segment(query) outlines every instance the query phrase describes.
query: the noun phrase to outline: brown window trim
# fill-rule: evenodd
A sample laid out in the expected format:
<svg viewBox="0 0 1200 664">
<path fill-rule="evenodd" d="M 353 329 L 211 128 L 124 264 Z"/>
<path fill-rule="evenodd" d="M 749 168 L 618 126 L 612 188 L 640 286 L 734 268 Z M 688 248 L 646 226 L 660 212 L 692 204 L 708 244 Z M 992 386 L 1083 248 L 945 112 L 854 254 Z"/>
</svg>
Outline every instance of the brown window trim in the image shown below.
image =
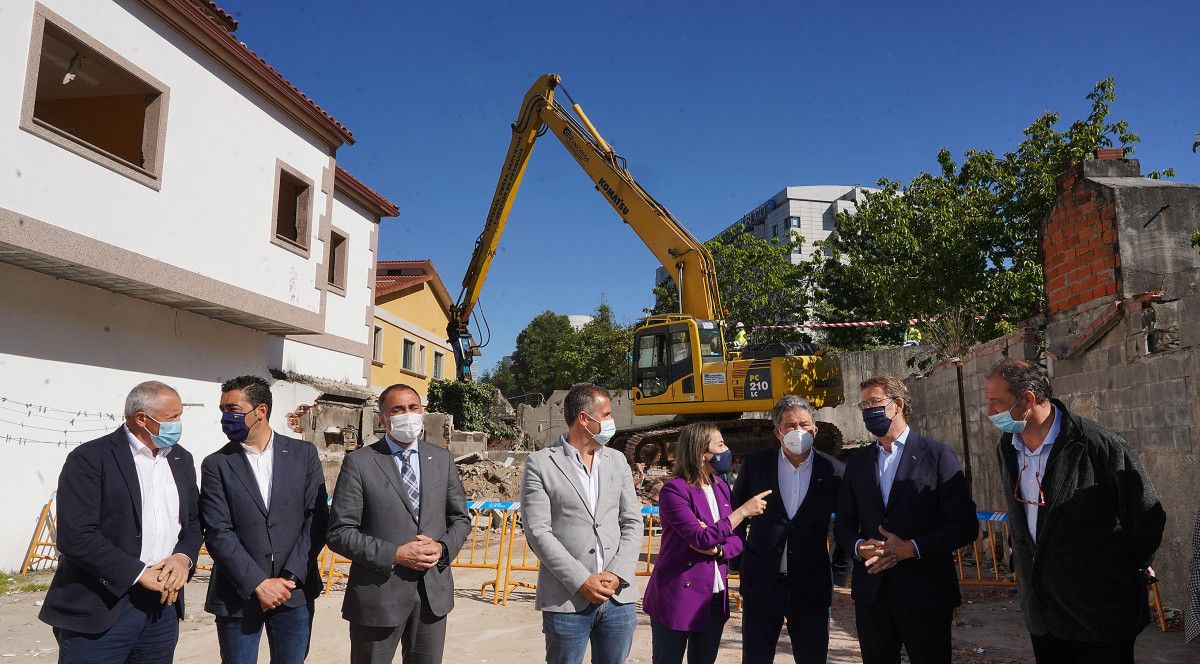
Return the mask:
<svg viewBox="0 0 1200 664">
<path fill-rule="evenodd" d="M 371 365 L 378 367 L 382 367 L 386 365 L 383 361 L 373 360 Z"/>
<path fill-rule="evenodd" d="M 341 284 L 326 279 L 326 287 L 329 292 L 345 297 L 348 274 L 348 267 L 350 235 L 336 227 L 330 227 L 329 241 L 325 243 L 325 266 L 328 266 L 333 257 L 333 238 L 335 234 L 343 238 L 343 256 L 340 265 L 340 274 Z M 328 267 L 322 268 L 327 272 Z M 334 275 L 336 279 L 340 275 Z"/>
<path fill-rule="evenodd" d="M 271 207 L 270 234 L 270 242 L 308 260 L 310 254 L 313 204 L 313 199 L 315 195 L 315 181 L 294 167 L 277 158 L 275 168 L 273 202 Z M 309 243 L 301 244 L 279 236 L 277 231 L 278 211 L 280 201 L 281 175 L 284 171 L 308 186 L 308 199 L 305 205 L 306 210 L 303 215 L 297 215 L 303 217 L 303 228 L 298 228 L 297 236 L 309 240 Z"/>
<path fill-rule="evenodd" d="M 40 3 L 35 3 L 29 56 L 19 126 L 23 130 L 105 168 L 157 191 L 161 188 L 170 88 L 157 79 Z M 114 65 L 158 92 L 158 96 L 147 108 L 143 141 L 144 151 L 148 167 L 135 165 L 96 146 L 35 118 L 34 113 L 43 37 L 47 23 L 104 57 Z"/>
</svg>

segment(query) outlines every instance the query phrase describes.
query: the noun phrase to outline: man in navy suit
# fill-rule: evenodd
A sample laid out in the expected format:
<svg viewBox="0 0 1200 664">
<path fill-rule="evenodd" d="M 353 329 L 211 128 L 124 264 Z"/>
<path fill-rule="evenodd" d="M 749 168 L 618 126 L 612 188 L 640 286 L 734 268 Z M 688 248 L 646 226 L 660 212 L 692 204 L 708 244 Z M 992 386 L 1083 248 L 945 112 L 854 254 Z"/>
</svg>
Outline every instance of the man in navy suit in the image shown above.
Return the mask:
<svg viewBox="0 0 1200 664">
<path fill-rule="evenodd" d="M 59 564 L 38 617 L 52 626 L 59 648 L 59 661 L 65 664 L 142 664 L 172 662 L 184 608 L 183 588 L 195 568 L 200 539 L 195 471 L 192 456 L 177 444 L 181 436 L 182 403 L 177 391 L 159 381 L 139 383 L 128 395 L 124 410 L 125 424 L 107 436 L 80 445 L 68 455 L 59 477 L 57 500 L 57 541 Z"/>
<path fill-rule="evenodd" d="M 866 428 L 878 441 L 854 454 L 848 461 L 840 490 L 834 532 L 842 547 L 855 553 L 852 586 L 859 640 L 864 664 L 899 664 L 902 645 L 912 664 L 951 664 L 951 614 L 961 601 L 952 552 L 972 542 L 978 532 L 976 508 L 954 450 L 910 428 L 907 421 L 913 409 L 906 385 L 895 376 L 878 376 L 862 382 L 860 407 Z"/>
<path fill-rule="evenodd" d="M 204 609 L 215 615 L 222 662 L 242 664 L 257 663 L 261 631 L 266 628 L 273 664 L 301 664 L 308 652 L 315 600 L 323 588 L 315 559 L 324 545 L 327 522 L 327 496 L 321 464 L 314 444 L 274 433 L 267 423 L 273 406 L 268 382 L 258 376 L 241 376 L 225 382 L 221 388 L 222 429 L 230 442 L 203 460 L 200 511 L 208 551 L 215 562 Z"/>
<path fill-rule="evenodd" d="M 753 453 L 745 457 L 732 494 L 735 507 L 761 492 L 770 491 L 764 513 L 741 528 L 745 546 L 741 567 L 743 661 L 747 664 L 773 663 L 780 632 L 786 620 L 794 660 L 799 664 L 825 663 L 827 656 L 833 580 L 827 544 L 830 516 L 835 507 L 844 466 L 839 460 L 812 448 L 817 429 L 812 404 L 797 395 L 783 396 L 771 411 L 779 446 Z"/>
</svg>

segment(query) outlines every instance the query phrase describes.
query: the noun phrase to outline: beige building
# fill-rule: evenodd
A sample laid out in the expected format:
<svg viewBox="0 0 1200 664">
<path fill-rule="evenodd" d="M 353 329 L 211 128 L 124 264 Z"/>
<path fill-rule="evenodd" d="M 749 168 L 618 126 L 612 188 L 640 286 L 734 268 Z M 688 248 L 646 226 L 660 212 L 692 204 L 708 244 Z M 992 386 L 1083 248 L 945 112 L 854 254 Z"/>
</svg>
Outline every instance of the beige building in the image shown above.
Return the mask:
<svg viewBox="0 0 1200 664">
<path fill-rule="evenodd" d="M 371 387 L 377 392 L 395 383 L 404 383 L 412 386 L 425 398 L 431 380 L 454 377 L 453 352 L 446 339 L 452 300 L 435 268 L 429 260 L 379 261 L 376 268 L 373 344 L 373 365 L 371 375 Z"/>
</svg>

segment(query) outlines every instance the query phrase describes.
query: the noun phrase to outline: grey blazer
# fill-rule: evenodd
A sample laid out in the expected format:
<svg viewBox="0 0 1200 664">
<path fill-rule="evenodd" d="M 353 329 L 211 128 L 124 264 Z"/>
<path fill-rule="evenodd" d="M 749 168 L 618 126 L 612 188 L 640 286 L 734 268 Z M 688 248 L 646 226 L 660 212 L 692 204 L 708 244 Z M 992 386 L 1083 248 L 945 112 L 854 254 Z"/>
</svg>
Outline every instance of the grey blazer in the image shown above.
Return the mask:
<svg viewBox="0 0 1200 664">
<path fill-rule="evenodd" d="M 592 513 L 569 453 L 570 449 L 563 437 L 556 444 L 533 453 L 526 462 L 521 495 L 521 517 L 529 545 L 540 561 L 535 606 L 537 610 L 556 612 L 578 612 L 590 605 L 577 591 L 590 575 L 597 574 L 595 551 L 597 533 L 604 548 L 604 567 L 622 580 L 621 587 L 612 600 L 622 604 L 637 602 L 641 594 L 634 579 L 644 528 L 629 466 L 623 454 L 601 447 L 596 453 L 602 462 L 596 513 Z"/>
<path fill-rule="evenodd" d="M 447 450 L 422 440 L 418 444 L 421 489 L 419 509 L 413 510 L 386 441 L 381 440 L 346 455 L 336 484 L 330 516 L 328 548 L 352 560 L 342 616 L 353 624 L 389 628 L 401 624 L 412 605 L 425 599 L 429 610 L 436 616 L 445 616 L 453 607 L 453 580 L 448 561 L 456 556 L 469 533 L 470 521 L 458 472 Z M 419 572 L 393 563 L 397 547 L 414 540 L 419 533 L 445 544 L 448 557 L 435 567 Z"/>
</svg>

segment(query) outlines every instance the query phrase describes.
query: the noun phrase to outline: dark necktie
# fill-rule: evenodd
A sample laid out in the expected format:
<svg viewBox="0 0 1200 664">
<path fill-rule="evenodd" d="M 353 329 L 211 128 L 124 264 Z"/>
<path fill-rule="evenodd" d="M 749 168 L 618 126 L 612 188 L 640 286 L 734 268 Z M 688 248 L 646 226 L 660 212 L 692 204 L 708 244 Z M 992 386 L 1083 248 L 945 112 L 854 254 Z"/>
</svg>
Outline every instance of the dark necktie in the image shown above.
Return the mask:
<svg viewBox="0 0 1200 664">
<path fill-rule="evenodd" d="M 417 462 L 415 458 L 415 450 L 405 450 L 401 449 L 398 453 L 401 463 L 401 474 L 403 483 L 409 498 L 413 510 L 418 513 L 419 519 L 419 505 L 420 489 L 415 470 L 412 465 Z"/>
</svg>

